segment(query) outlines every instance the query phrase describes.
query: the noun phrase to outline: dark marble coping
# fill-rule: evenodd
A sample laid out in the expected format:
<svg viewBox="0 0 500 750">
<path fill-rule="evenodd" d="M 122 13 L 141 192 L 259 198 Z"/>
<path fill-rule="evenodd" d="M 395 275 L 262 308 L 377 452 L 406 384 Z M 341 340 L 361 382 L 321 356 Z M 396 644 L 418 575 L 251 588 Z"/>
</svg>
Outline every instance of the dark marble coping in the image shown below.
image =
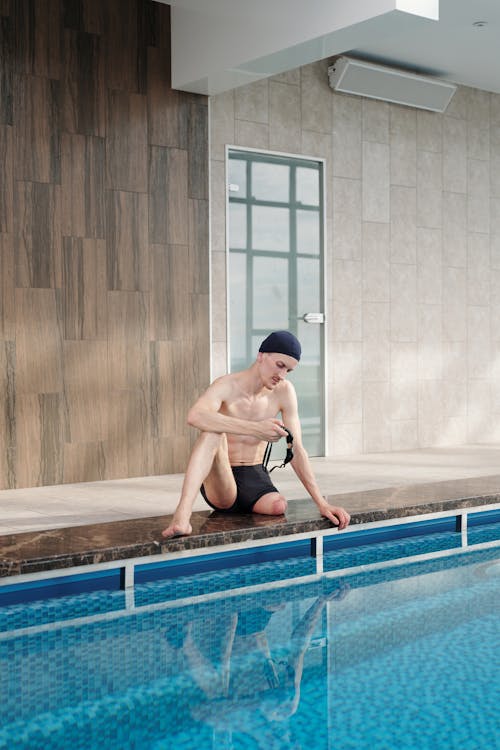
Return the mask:
<svg viewBox="0 0 500 750">
<path fill-rule="evenodd" d="M 192 517 L 193 534 L 166 540 L 161 537 L 161 530 L 168 525 L 172 516 L 161 516 L 20 533 L 0 536 L 0 577 L 56 570 L 169 553 L 181 552 L 307 533 L 311 533 L 332 528 L 332 524 L 320 515 L 315 505 L 310 500 L 290 501 L 286 516 L 272 517 L 255 514 L 241 515 L 208 511 L 195 512 Z M 500 475 L 463 480 L 458 480 L 346 493 L 327 497 L 331 504 L 345 507 L 351 514 L 351 526 L 361 524 L 464 509 L 500 503 Z"/>
</svg>

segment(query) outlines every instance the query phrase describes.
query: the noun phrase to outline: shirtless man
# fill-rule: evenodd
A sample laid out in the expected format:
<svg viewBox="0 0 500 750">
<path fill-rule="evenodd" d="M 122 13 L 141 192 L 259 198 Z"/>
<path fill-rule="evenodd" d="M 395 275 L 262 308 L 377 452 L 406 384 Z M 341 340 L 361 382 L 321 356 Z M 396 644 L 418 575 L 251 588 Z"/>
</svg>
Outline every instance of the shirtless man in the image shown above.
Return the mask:
<svg viewBox="0 0 500 750">
<path fill-rule="evenodd" d="M 267 442 L 275 442 L 287 435 L 284 426 L 292 433 L 294 441 L 294 455 L 291 464 L 296 474 L 321 513 L 341 530 L 349 524 L 350 516 L 343 508 L 330 505 L 320 493 L 307 453 L 302 443 L 296 393 L 292 384 L 286 380 L 287 374 L 295 369 L 300 360 L 301 348 L 299 341 L 289 331 L 277 331 L 269 335 L 262 343 L 254 363 L 242 372 L 229 374 L 216 379 L 190 409 L 187 422 L 199 430 L 200 434 L 193 448 L 184 479 L 181 496 L 171 523 L 162 533 L 165 538 L 190 534 L 192 530 L 190 519 L 194 502 L 200 489 L 207 503 L 216 510 L 271 515 L 283 515 L 288 503 L 273 484 L 262 463 Z"/>
</svg>

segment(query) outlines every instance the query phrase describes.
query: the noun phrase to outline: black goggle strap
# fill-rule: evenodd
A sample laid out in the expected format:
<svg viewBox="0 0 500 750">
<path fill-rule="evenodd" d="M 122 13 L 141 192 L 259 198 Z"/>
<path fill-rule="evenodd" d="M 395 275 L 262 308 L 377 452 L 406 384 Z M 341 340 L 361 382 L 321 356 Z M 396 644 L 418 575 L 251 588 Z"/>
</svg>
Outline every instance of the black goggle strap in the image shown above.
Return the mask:
<svg viewBox="0 0 500 750">
<path fill-rule="evenodd" d="M 281 465 L 277 465 L 271 468 L 268 473 L 270 473 L 276 468 L 282 468 L 286 466 L 293 458 L 293 436 L 291 432 L 286 428 L 284 428 L 287 434 L 287 446 L 286 455 Z M 263 465 L 266 470 L 270 459 L 272 447 L 272 443 L 270 441 L 266 447 L 266 448 L 263 460 Z"/>
<path fill-rule="evenodd" d="M 263 465 L 266 470 L 270 459 L 272 445 L 269 441 L 266 447 L 263 459 Z"/>
</svg>

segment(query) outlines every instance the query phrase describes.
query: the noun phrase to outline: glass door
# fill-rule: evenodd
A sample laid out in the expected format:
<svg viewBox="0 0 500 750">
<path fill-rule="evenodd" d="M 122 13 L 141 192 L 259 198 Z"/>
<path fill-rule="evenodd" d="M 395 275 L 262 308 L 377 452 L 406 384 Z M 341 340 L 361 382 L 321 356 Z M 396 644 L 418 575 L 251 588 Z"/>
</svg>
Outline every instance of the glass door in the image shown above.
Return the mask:
<svg viewBox="0 0 500 750">
<path fill-rule="evenodd" d="M 325 409 L 323 250 L 324 238 L 322 162 L 291 157 L 230 149 L 228 153 L 228 270 L 230 371 L 244 369 L 254 360 L 261 340 L 273 330 L 286 329 L 294 333 L 301 342 L 303 351 L 301 362 L 291 377 L 297 391 L 305 447 L 312 456 L 324 455 Z"/>
</svg>

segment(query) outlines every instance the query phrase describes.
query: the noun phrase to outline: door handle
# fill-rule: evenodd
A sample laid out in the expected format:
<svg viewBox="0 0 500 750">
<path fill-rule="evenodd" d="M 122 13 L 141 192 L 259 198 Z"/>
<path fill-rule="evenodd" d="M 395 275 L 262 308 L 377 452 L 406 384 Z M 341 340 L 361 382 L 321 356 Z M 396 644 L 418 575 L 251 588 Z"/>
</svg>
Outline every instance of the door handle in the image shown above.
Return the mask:
<svg viewBox="0 0 500 750">
<path fill-rule="evenodd" d="M 302 320 L 307 323 L 318 324 L 323 324 L 325 321 L 325 317 L 324 313 L 316 312 L 309 312 L 302 315 Z"/>
</svg>

